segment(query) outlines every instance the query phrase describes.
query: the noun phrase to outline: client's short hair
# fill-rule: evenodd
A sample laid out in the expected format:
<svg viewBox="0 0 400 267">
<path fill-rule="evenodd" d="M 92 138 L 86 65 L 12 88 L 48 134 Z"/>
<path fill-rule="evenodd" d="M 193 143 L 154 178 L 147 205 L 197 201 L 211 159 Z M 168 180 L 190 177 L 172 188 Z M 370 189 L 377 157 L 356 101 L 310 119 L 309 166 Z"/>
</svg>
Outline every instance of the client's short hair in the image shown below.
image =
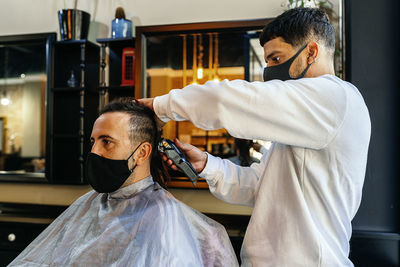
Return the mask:
<svg viewBox="0 0 400 267">
<path fill-rule="evenodd" d="M 111 112 L 121 112 L 126 113 L 130 115 L 130 130 L 129 135 L 132 143 L 136 141 L 139 142 L 149 142 L 153 146 L 155 143 L 157 135 L 158 135 L 154 112 L 150 109 L 144 106 L 138 105 L 134 100 L 134 98 L 127 97 L 123 98 L 118 98 L 114 100 L 108 104 L 100 111 L 100 115 Z"/>
<path fill-rule="evenodd" d="M 134 98 L 128 97 L 121 98 L 117 98 L 109 103 L 100 111 L 100 115 L 112 112 L 120 112 L 130 114 L 130 125 L 129 136 L 132 144 L 135 142 L 149 142 L 152 147 L 150 167 L 151 167 L 151 173 L 154 180 L 158 182 L 161 186 L 165 187 L 165 183 L 169 178 L 167 170 L 157 150 L 157 145 L 161 138 L 161 131 L 158 130 L 155 118 L 155 113 L 150 109 L 135 102 Z"/>
</svg>

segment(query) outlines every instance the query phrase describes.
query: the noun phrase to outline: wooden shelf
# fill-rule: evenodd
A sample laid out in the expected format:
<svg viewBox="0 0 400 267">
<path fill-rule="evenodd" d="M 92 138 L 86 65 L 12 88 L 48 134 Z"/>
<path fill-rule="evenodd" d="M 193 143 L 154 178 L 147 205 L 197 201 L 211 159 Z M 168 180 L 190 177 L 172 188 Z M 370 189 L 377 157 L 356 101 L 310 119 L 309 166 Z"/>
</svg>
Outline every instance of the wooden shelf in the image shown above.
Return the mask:
<svg viewBox="0 0 400 267">
<path fill-rule="evenodd" d="M 95 89 L 93 89 L 89 87 L 82 87 L 84 88 L 78 87 L 55 87 L 50 89 L 54 92 L 79 92 L 83 90 L 83 91 L 87 92 L 96 93 L 97 95 L 98 91 Z"/>
<path fill-rule="evenodd" d="M 125 91 L 134 90 L 134 86 L 102 86 L 98 88 L 100 89 L 98 90 L 121 90 Z"/>
<path fill-rule="evenodd" d="M 131 37 L 127 38 L 100 38 L 96 39 L 97 42 L 103 44 L 103 43 L 106 44 L 115 43 L 122 44 L 126 43 L 127 44 L 134 44 L 136 39 L 134 37 Z"/>
<path fill-rule="evenodd" d="M 83 40 L 72 40 L 62 41 L 58 41 L 57 40 L 56 45 L 79 45 L 83 44 L 98 48 L 99 46 L 96 44 L 86 39 L 81 39 Z"/>
</svg>

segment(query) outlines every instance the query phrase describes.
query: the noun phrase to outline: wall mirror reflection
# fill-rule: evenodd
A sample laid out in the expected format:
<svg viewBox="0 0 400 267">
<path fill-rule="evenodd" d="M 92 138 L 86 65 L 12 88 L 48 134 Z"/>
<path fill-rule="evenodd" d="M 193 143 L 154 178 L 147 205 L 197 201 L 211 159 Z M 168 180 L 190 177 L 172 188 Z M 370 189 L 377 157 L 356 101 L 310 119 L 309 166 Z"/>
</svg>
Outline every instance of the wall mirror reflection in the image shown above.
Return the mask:
<svg viewBox="0 0 400 267">
<path fill-rule="evenodd" d="M 50 58 L 48 53 L 49 49 L 50 41 L 55 39 L 55 34 L 47 34 L 18 35 L 14 36 L 0 36 L 0 136 L 2 144 L 0 152 L 0 175 L 25 174 L 44 178 L 46 145 L 46 96 L 49 82 L 48 75 Z"/>
</svg>

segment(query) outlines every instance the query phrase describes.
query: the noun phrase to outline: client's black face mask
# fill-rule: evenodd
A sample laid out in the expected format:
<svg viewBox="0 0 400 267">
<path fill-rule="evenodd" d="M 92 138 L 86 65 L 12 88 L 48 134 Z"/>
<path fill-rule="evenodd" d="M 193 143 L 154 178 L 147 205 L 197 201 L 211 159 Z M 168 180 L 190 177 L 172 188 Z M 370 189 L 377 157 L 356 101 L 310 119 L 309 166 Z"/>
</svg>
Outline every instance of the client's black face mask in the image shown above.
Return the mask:
<svg viewBox="0 0 400 267">
<path fill-rule="evenodd" d="M 292 79 L 298 79 L 303 78 L 308 70 L 312 63 L 307 66 L 306 68 L 299 76 L 295 77 L 291 77 L 289 73 L 290 68 L 293 62 L 297 57 L 305 48 L 308 45 L 306 44 L 292 57 L 283 63 L 278 65 L 264 68 L 264 73 L 263 75 L 264 81 L 269 81 L 275 79 L 281 80 L 284 81 Z"/>
<path fill-rule="evenodd" d="M 139 145 L 131 154 L 126 160 L 116 160 L 105 158 L 93 153 L 89 153 L 87 156 L 86 169 L 86 177 L 93 189 L 100 193 L 108 193 L 113 192 L 120 188 L 136 167 L 137 163 L 131 170 L 128 166 L 128 161 L 137 150 L 141 144 Z"/>
</svg>

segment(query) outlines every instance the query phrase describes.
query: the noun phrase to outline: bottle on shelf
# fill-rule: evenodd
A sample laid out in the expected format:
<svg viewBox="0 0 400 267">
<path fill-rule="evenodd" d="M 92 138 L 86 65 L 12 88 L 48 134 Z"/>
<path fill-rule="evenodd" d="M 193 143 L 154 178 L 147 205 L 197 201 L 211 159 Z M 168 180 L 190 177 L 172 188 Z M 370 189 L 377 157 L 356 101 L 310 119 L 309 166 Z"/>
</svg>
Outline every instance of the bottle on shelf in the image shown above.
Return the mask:
<svg viewBox="0 0 400 267">
<path fill-rule="evenodd" d="M 74 72 L 75 71 L 71 70 L 71 75 L 67 82 L 68 86 L 68 87 L 75 88 L 77 85 L 77 81 L 75 77 Z"/>
</svg>

